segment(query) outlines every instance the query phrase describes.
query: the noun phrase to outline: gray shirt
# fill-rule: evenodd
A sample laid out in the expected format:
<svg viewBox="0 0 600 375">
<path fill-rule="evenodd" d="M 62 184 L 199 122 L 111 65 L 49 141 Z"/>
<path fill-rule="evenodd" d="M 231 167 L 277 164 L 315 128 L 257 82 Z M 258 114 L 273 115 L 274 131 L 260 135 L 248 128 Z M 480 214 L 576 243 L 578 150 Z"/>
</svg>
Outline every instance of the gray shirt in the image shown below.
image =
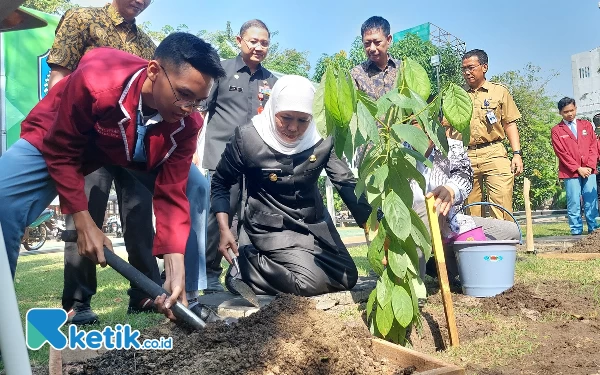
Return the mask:
<svg viewBox="0 0 600 375">
<path fill-rule="evenodd" d="M 277 79 L 272 73 L 260 65 L 253 75 L 243 60 L 240 54 L 235 58 L 226 60 L 221 62 L 227 76 L 215 82 L 208 99 L 208 121 L 206 131 L 206 140 L 203 161 L 203 167 L 210 170 L 215 170 L 218 163 L 229 139 L 234 133 L 236 127 L 249 123 L 252 117 L 258 113 L 258 108 L 265 105 L 270 95 L 265 95 L 261 103 L 259 99 L 259 91 L 261 87 L 272 88 Z"/>
</svg>

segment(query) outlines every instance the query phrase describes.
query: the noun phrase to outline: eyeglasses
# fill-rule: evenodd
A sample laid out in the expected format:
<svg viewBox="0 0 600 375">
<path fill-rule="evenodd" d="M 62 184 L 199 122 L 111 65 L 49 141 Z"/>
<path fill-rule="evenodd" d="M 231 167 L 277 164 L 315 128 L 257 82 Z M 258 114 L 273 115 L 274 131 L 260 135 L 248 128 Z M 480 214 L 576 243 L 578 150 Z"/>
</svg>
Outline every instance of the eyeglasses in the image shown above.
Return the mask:
<svg viewBox="0 0 600 375">
<path fill-rule="evenodd" d="M 248 41 L 243 38 L 242 39 L 246 44 L 249 49 L 254 49 L 258 47 L 259 45 L 263 48 L 268 49 L 270 45 L 270 42 L 266 40 L 262 40 L 252 41 L 253 42 Z"/>
<path fill-rule="evenodd" d="M 199 102 L 179 99 L 171 83 L 165 68 L 161 64 L 160 66 L 163 70 L 171 88 L 174 96 L 176 100 L 172 104 L 176 106 L 187 110 L 191 109 L 192 111 L 199 112 L 204 112 L 208 111 L 208 108 L 206 100 L 203 100 Z"/>
<path fill-rule="evenodd" d="M 471 72 L 476 68 L 482 65 L 480 63 L 479 65 L 466 67 L 461 67 L 461 71 L 464 73 L 469 72 Z"/>
</svg>

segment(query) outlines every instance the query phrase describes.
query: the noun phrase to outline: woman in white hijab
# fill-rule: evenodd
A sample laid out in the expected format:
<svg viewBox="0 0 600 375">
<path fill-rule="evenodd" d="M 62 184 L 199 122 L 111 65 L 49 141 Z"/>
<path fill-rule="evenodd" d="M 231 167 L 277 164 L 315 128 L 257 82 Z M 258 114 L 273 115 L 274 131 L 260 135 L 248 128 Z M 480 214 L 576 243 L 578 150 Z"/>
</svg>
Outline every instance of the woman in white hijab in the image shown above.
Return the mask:
<svg viewBox="0 0 600 375">
<path fill-rule="evenodd" d="M 298 76 L 284 76 L 278 80 L 262 113 L 254 117 L 251 123 L 238 127 L 229 142 L 216 169 L 212 182 L 211 208 L 219 223 L 220 239 L 219 250 L 231 264 L 230 249 L 238 256 L 240 272 L 230 266 L 226 278 L 226 285 L 230 291 L 235 292 L 231 286 L 231 277 L 241 279 L 258 294 L 288 293 L 305 296 L 350 289 L 357 282 L 357 270 L 325 208 L 317 184 L 320 173 L 325 170 L 359 225 L 363 226 L 372 210 L 363 196 L 359 200 L 354 193 L 356 181 L 347 164 L 336 157 L 332 138 L 321 138 L 313 120 L 312 112 L 315 89 L 308 79 Z M 247 197 L 243 218 L 245 232 L 240 235 L 239 249 L 228 227 L 229 189 L 243 174 L 246 178 Z"/>
</svg>

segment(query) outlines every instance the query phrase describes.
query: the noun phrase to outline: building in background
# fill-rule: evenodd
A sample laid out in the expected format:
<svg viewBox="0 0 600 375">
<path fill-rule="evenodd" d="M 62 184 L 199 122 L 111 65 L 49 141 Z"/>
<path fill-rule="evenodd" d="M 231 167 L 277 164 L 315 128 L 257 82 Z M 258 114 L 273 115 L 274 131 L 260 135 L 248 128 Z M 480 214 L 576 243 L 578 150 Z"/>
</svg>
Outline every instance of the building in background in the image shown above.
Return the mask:
<svg viewBox="0 0 600 375">
<path fill-rule="evenodd" d="M 573 89 L 574 95 L 574 99 L 576 100 L 578 117 L 583 117 L 591 120 L 595 114 L 600 113 L 600 46 L 592 50 L 576 54 L 571 56 Z"/>
</svg>

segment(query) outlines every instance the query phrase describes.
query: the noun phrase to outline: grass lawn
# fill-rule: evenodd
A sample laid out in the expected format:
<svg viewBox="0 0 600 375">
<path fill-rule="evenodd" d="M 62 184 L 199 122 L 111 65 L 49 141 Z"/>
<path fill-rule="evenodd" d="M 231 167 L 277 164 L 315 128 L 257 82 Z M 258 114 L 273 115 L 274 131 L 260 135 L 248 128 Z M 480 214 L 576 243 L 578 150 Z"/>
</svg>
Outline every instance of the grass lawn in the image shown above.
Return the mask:
<svg viewBox="0 0 600 375">
<path fill-rule="evenodd" d="M 36 307 L 61 307 L 61 297 L 63 281 L 63 253 L 56 254 L 26 256 L 20 257 L 14 286 L 16 290 L 23 323 L 27 310 Z M 129 323 L 133 329 L 142 329 L 156 324 L 166 318 L 157 314 L 126 315 L 128 301 L 127 290 L 130 284 L 113 270 L 108 267 L 104 269 L 98 267 L 98 294 L 92 299 L 92 308 L 99 316 L 101 323 L 90 327 L 90 329 L 101 329 L 108 325 L 113 326 L 119 323 Z M 600 266 L 600 261 L 568 263 L 563 261 L 544 259 L 533 257 L 527 257 L 517 263 L 517 279 L 532 285 L 548 277 L 559 275 L 562 279 L 571 280 L 586 288 L 600 304 L 600 275 L 596 271 Z M 536 237 L 568 234 L 568 225 L 564 223 L 553 223 L 551 224 L 537 224 L 534 228 Z M 360 275 L 367 275 L 370 268 L 366 255 L 367 246 L 359 246 L 348 249 L 356 262 Z M 48 362 L 48 349 L 46 345 L 40 351 L 30 351 L 32 366 Z M 356 228 L 342 229 L 353 235 L 362 235 L 362 229 Z M 517 341 L 519 336 L 517 331 L 514 336 Z M 0 369 L 4 368 L 0 360 Z M 461 355 L 462 351 L 454 354 Z"/>
</svg>

